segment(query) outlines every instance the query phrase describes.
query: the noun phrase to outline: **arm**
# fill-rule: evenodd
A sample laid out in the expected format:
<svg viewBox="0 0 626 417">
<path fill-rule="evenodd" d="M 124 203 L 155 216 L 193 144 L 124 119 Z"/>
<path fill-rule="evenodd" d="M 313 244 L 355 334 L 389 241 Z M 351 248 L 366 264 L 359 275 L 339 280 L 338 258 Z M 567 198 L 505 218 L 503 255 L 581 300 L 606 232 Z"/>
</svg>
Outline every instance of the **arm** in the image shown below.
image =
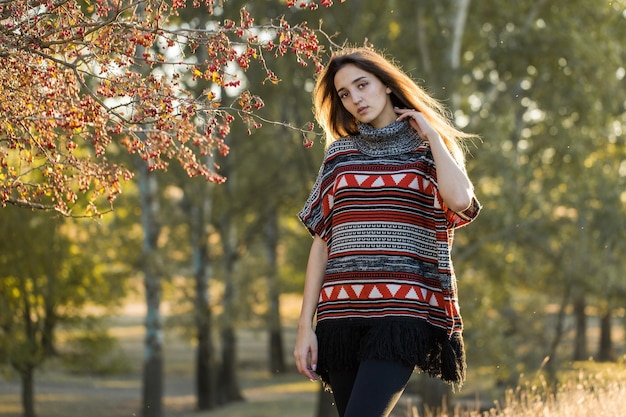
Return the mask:
<svg viewBox="0 0 626 417">
<path fill-rule="evenodd" d="M 426 139 L 429 141 L 437 172 L 437 180 L 439 191 L 444 201 L 449 208 L 455 212 L 463 212 L 470 206 L 474 197 L 473 186 L 469 178 L 465 172 L 457 163 L 453 158 L 439 134 L 435 137 Z"/>
<path fill-rule="evenodd" d="M 396 112 L 400 114 L 397 120 L 401 120 L 405 118 L 409 117 L 411 126 L 417 131 L 421 138 L 429 142 L 432 154 L 434 159 L 437 172 L 437 180 L 439 192 L 449 209 L 457 213 L 462 212 L 471 206 L 474 195 L 473 186 L 465 171 L 458 164 L 454 159 L 438 132 L 434 130 L 430 124 L 426 121 L 422 114 L 414 110 L 396 109 Z"/>
<path fill-rule="evenodd" d="M 320 237 L 316 234 L 310 250 L 306 272 L 301 312 L 298 324 L 297 336 L 294 351 L 294 355 L 298 371 L 311 380 L 317 380 L 314 371 L 317 365 L 317 339 L 312 325 L 322 285 L 327 259 L 327 243 Z"/>
</svg>

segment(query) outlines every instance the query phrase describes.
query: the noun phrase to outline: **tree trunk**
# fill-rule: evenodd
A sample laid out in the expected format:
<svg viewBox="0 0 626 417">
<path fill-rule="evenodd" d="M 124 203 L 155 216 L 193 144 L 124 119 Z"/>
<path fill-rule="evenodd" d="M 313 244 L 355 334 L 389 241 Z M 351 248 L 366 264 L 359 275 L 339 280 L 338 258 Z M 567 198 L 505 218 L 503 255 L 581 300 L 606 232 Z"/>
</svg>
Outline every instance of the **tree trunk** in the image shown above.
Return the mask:
<svg viewBox="0 0 626 417">
<path fill-rule="evenodd" d="M 36 415 L 34 405 L 35 401 L 34 394 L 34 366 L 26 365 L 20 373 L 21 374 L 22 392 L 22 402 L 24 417 L 35 417 Z"/>
<path fill-rule="evenodd" d="M 222 328 L 221 334 L 222 350 L 222 362 L 220 370 L 218 397 L 218 404 L 224 404 L 244 400 L 240 390 L 236 370 L 237 361 L 236 348 L 236 336 L 233 326 Z"/>
<path fill-rule="evenodd" d="M 142 417 L 162 417 L 162 404 L 163 386 L 162 382 L 163 364 L 162 356 L 161 352 L 156 350 L 161 348 L 160 343 L 155 341 L 155 337 L 146 336 L 146 356 L 144 360 L 143 376 Z"/>
<path fill-rule="evenodd" d="M 612 321 L 612 313 L 610 308 L 607 308 L 606 312 L 602 316 L 600 320 L 600 343 L 597 358 L 598 361 L 602 362 L 613 361 L 615 360 L 612 343 L 612 329 L 611 325 Z"/>
<path fill-rule="evenodd" d="M 236 251 L 237 243 L 236 233 L 234 229 L 230 215 L 227 211 L 222 217 L 221 230 L 223 246 L 224 276 L 225 286 L 223 302 L 223 312 L 221 318 L 221 343 L 222 347 L 221 364 L 219 374 L 218 403 L 223 404 L 244 399 L 240 392 L 236 371 L 237 367 L 237 356 L 236 352 L 237 346 L 235 328 L 236 306 L 238 289 L 234 271 L 237 260 L 237 255 Z"/>
<path fill-rule="evenodd" d="M 467 20 L 470 0 L 456 0 L 457 5 L 453 19 L 452 31 L 453 35 L 450 50 L 450 67 L 455 73 L 459 69 L 461 64 L 462 46 L 463 35 L 465 30 L 465 25 Z"/>
<path fill-rule="evenodd" d="M 585 313 L 586 301 L 584 295 L 578 295 L 574 301 L 574 312 L 576 328 L 575 342 L 573 360 L 576 361 L 583 361 L 588 359 L 586 330 L 587 328 L 587 317 Z"/>
<path fill-rule="evenodd" d="M 160 311 L 161 291 L 161 283 L 158 265 L 157 244 L 160 227 L 157 219 L 159 210 L 156 177 L 148 171 L 147 163 L 140 160 L 138 177 L 140 195 L 142 224 L 144 232 L 143 247 L 143 266 L 145 293 L 147 309 L 145 324 L 146 328 L 143 375 L 143 384 L 142 417 L 162 417 L 163 378 L 163 364 L 162 349 L 163 337 Z"/>
<path fill-rule="evenodd" d="M 236 306 L 238 302 L 238 278 L 235 273 L 238 257 L 238 246 L 239 242 L 237 225 L 233 221 L 233 204 L 237 181 L 235 173 L 232 167 L 235 163 L 234 155 L 230 154 L 221 165 L 223 175 L 228 176 L 228 181 L 221 186 L 225 196 L 226 206 L 218 219 L 216 226 L 220 234 L 223 253 L 222 257 L 223 265 L 224 292 L 222 301 L 223 311 L 220 317 L 221 353 L 221 360 L 218 378 L 219 384 L 217 388 L 217 404 L 223 404 L 243 400 L 238 383 L 237 372 L 237 342 L 235 328 L 237 313 Z M 230 138 L 231 142 L 229 145 L 234 149 L 237 135 L 233 134 Z"/>
<path fill-rule="evenodd" d="M 216 407 L 216 376 L 215 353 L 212 340 L 212 319 L 209 295 L 209 274 L 207 273 L 209 265 L 208 248 L 206 225 L 210 208 L 210 198 L 206 197 L 201 200 L 199 204 L 196 202 L 192 203 L 190 215 L 191 223 L 191 236 L 193 252 L 193 265 L 196 290 L 195 309 L 197 339 L 196 362 L 196 397 L 198 410 L 208 410 Z"/>
<path fill-rule="evenodd" d="M 203 325 L 199 324 L 198 329 L 198 345 L 196 355 L 196 388 L 197 406 L 198 410 L 207 410 L 212 409 L 217 405 L 216 396 L 216 380 L 215 376 L 216 372 L 215 357 L 211 336 L 211 324 Z M 211 321 L 210 312 L 208 309 L 202 320 Z"/>
<path fill-rule="evenodd" d="M 14 368 L 20 373 L 22 385 L 22 404 L 24 417 L 35 417 L 34 378 L 34 371 L 39 361 L 37 342 L 37 327 L 35 322 L 33 322 L 33 312 L 34 308 L 31 304 L 31 295 L 27 288 L 27 279 L 21 279 L 20 281 L 23 304 L 23 311 L 24 327 L 26 339 L 20 353 L 18 361 L 12 362 Z M 34 279 L 31 283 L 33 287 L 37 286 Z"/>
<path fill-rule="evenodd" d="M 267 280 L 269 305 L 267 318 L 268 322 L 269 341 L 269 370 L 272 374 L 279 373 L 284 373 L 286 370 L 286 365 L 284 357 L 282 332 L 281 331 L 279 278 L 277 271 L 277 250 L 279 234 L 277 213 L 275 206 L 269 205 L 267 211 L 265 218 L 265 242 L 268 267 Z"/>
<path fill-rule="evenodd" d="M 217 361 L 213 341 L 213 321 L 209 297 L 210 281 L 209 266 L 210 268 L 208 237 L 207 227 L 210 221 L 213 203 L 211 191 L 208 184 L 204 183 L 197 189 L 198 195 L 192 195 L 188 196 L 190 203 L 191 234 L 193 255 L 193 265 L 196 291 L 195 298 L 195 320 L 197 339 L 195 379 L 196 385 L 196 404 L 198 410 L 209 410 L 217 407 Z M 196 16 L 197 29 L 205 28 L 211 19 L 210 15 L 206 13 L 201 13 Z M 194 54 L 200 63 L 209 59 L 207 48 L 198 48 Z M 198 80 L 195 91 L 199 93 L 205 89 L 210 88 L 210 83 Z M 214 156 L 210 155 L 205 158 L 205 165 L 211 167 L 214 163 Z"/>
<path fill-rule="evenodd" d="M 55 290 L 56 278 L 55 274 L 49 273 L 47 276 L 46 288 L 45 295 L 43 299 L 45 314 L 43 318 L 43 324 L 41 336 L 41 343 L 43 350 L 44 357 L 49 357 L 56 356 L 55 337 L 55 329 L 57 320 L 55 308 L 56 302 Z"/>
<path fill-rule="evenodd" d="M 548 383 L 548 386 L 555 394 L 558 383 L 557 372 L 558 367 L 557 362 L 557 351 L 564 334 L 566 311 L 569 302 L 571 290 L 570 289 L 570 285 L 566 285 L 555 325 L 554 337 L 550 345 L 546 359 L 544 362 L 544 367 Z"/>
<path fill-rule="evenodd" d="M 320 388 L 318 392 L 318 398 L 316 410 L 315 417 L 338 417 L 338 413 L 336 407 L 334 403 L 334 398 L 332 394 L 325 390 L 320 383 Z"/>
<path fill-rule="evenodd" d="M 452 37 L 449 52 L 449 59 L 452 78 L 446 82 L 452 90 L 450 108 L 453 113 L 460 108 L 462 99 L 454 83 L 458 83 L 461 79 L 458 75 L 460 70 L 464 31 L 468 15 L 470 0 L 456 0 L 455 3 L 454 11 L 451 17 L 452 25 L 451 29 Z"/>
<path fill-rule="evenodd" d="M 429 5 L 417 2 L 415 4 L 417 8 L 416 23 L 414 26 L 416 32 L 415 37 L 417 43 L 421 66 L 425 74 L 431 74 L 432 68 L 432 61 L 429 53 L 427 36 L 426 35 L 426 19 L 429 14 Z"/>
</svg>

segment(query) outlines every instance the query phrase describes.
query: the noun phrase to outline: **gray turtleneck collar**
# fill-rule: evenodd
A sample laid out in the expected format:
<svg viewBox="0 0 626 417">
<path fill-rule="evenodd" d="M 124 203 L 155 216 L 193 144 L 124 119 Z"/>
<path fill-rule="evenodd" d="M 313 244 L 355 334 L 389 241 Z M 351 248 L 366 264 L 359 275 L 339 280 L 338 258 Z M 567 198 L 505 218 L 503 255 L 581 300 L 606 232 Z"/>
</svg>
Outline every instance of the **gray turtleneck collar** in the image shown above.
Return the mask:
<svg viewBox="0 0 626 417">
<path fill-rule="evenodd" d="M 363 153 L 369 156 L 386 156 L 397 155 L 410 152 L 416 149 L 422 141 L 418 134 L 410 125 L 408 121 L 395 121 L 387 126 L 377 129 L 368 124 L 358 123 L 359 134 L 353 137 L 357 148 Z"/>
</svg>

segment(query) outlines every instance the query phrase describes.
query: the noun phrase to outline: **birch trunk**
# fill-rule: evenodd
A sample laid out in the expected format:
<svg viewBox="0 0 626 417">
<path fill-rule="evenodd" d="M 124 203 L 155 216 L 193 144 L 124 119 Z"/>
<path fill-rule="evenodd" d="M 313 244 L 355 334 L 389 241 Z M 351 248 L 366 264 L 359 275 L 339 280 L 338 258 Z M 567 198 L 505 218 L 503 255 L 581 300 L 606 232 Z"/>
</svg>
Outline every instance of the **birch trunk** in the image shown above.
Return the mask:
<svg viewBox="0 0 626 417">
<path fill-rule="evenodd" d="M 161 293 L 161 279 L 158 266 L 157 242 L 160 229 L 158 219 L 159 207 L 157 194 L 158 188 L 156 177 L 149 171 L 146 163 L 142 159 L 138 163 L 138 176 L 141 208 L 141 216 L 144 233 L 143 244 L 143 268 L 146 304 L 146 313 L 145 326 L 146 330 L 144 346 L 143 383 L 142 417 L 162 417 L 163 378 L 163 345 L 162 320 L 160 311 Z"/>
</svg>

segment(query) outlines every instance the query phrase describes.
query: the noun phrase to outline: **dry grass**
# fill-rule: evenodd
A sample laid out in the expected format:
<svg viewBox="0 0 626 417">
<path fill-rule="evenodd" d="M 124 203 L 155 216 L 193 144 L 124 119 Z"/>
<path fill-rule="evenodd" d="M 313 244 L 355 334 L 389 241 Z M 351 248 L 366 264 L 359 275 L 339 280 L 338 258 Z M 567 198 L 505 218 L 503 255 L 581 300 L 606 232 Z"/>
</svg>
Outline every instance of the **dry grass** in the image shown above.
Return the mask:
<svg viewBox="0 0 626 417">
<path fill-rule="evenodd" d="M 551 396 L 546 399 L 526 392 L 519 398 L 515 395 L 505 403 L 503 408 L 487 415 L 492 416 L 503 416 L 534 417 L 538 416 L 549 417 L 621 417 L 626 416 L 626 404 L 623 400 L 626 394 L 626 387 L 622 384 L 611 384 L 604 388 L 599 386 L 594 388 L 577 385 L 568 386 L 555 396 Z"/>
<path fill-rule="evenodd" d="M 481 413 L 475 412 L 455 413 L 454 417 L 507 417 L 511 416 L 520 417 L 621 417 L 626 416 L 626 404 L 623 400 L 626 395 L 626 386 L 622 383 L 602 387 L 598 386 L 593 388 L 582 385 L 569 384 L 555 396 L 546 397 L 522 390 L 518 390 L 508 394 L 504 404 L 495 406 L 491 411 Z"/>
<path fill-rule="evenodd" d="M 528 381 L 516 389 L 507 391 L 502 401 L 494 403 L 493 407 L 488 411 L 463 411 L 455 410 L 436 413 L 426 411 L 419 415 L 415 406 L 405 410 L 404 417 L 591 417 L 622 417 L 626 415 L 626 366 L 622 364 L 599 364 L 591 362 L 576 363 L 572 369 L 564 371 L 561 377 L 562 381 L 556 390 L 556 394 L 547 394 L 551 391 L 546 381 L 540 375 L 536 376 L 532 382 Z"/>
</svg>

